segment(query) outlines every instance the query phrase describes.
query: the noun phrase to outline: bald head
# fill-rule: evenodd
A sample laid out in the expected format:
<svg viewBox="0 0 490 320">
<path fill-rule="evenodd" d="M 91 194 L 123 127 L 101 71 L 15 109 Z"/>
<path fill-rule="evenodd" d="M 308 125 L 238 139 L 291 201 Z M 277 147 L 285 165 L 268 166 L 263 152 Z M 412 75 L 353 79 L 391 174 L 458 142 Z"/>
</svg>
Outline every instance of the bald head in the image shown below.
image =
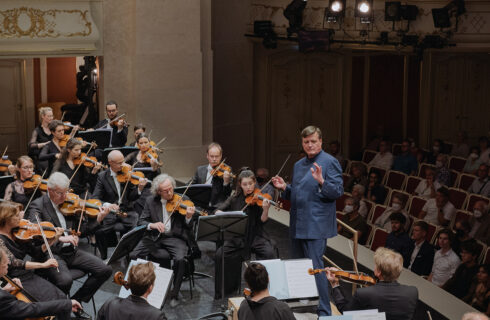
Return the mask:
<svg viewBox="0 0 490 320">
<path fill-rule="evenodd" d="M 108 162 L 112 171 L 117 172 L 119 172 L 121 169 L 124 162 L 124 157 L 122 153 L 118 150 L 112 150 L 108 155 Z"/>
</svg>

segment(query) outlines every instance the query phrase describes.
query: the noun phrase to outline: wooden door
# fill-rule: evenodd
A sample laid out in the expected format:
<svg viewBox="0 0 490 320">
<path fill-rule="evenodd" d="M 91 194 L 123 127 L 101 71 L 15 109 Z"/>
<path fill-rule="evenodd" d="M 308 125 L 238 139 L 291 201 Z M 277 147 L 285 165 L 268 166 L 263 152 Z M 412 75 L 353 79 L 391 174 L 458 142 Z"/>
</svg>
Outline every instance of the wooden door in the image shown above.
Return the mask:
<svg viewBox="0 0 490 320">
<path fill-rule="evenodd" d="M 27 149 L 25 111 L 23 103 L 22 74 L 22 61 L 14 60 L 0 60 L 0 95 L 2 98 L 0 101 L 0 148 L 2 153 L 4 149 L 8 144 L 8 155 L 11 160 L 15 160 L 19 156 L 26 153 Z"/>
</svg>

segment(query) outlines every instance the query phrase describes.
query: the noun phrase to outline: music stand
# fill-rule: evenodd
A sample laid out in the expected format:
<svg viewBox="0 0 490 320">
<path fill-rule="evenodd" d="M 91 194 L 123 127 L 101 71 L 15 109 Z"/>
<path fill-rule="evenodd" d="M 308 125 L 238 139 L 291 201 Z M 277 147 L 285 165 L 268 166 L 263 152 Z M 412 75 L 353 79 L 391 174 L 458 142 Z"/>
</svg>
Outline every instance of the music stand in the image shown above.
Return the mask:
<svg viewBox="0 0 490 320">
<path fill-rule="evenodd" d="M 6 188 L 8 185 L 9 184 L 15 180 L 15 176 L 11 175 L 7 175 L 9 176 L 1 176 L 0 179 L 0 198 L 4 198 Z"/>
<path fill-rule="evenodd" d="M 129 154 L 135 151 L 139 151 L 139 148 L 134 146 L 126 146 L 122 147 L 106 148 L 103 151 L 102 157 L 101 161 L 104 163 L 107 163 L 107 157 L 110 152 L 114 150 L 119 150 L 123 155 L 125 157 Z"/>
<path fill-rule="evenodd" d="M 196 240 L 204 240 L 216 242 L 216 248 L 222 247 L 221 268 L 221 296 L 223 300 L 225 296 L 224 287 L 224 276 L 225 272 L 224 267 L 224 241 L 236 237 L 244 237 L 246 232 L 248 216 L 244 213 L 240 211 L 234 212 L 225 212 L 210 216 L 199 216 L 197 228 L 197 233 Z"/>
<path fill-rule="evenodd" d="M 128 256 L 129 254 L 136 246 L 142 238 L 146 230 L 147 225 L 142 225 L 134 228 L 122 236 L 113 253 L 107 262 L 107 265 L 111 264 L 111 263 L 116 261 L 125 256 Z"/>
<path fill-rule="evenodd" d="M 211 194 L 212 186 L 209 184 L 196 184 L 190 186 L 187 191 L 186 194 L 193 203 L 197 206 L 205 210 L 209 211 L 214 208 L 209 205 Z M 181 187 L 174 188 L 174 192 L 181 194 L 186 190 L 186 185 Z"/>
<path fill-rule="evenodd" d="M 111 142 L 112 136 L 112 129 L 96 129 L 98 130 L 82 131 L 77 132 L 77 136 L 81 137 L 84 140 L 88 142 L 93 142 L 94 140 L 97 145 L 97 148 L 102 149 L 109 147 Z"/>
</svg>

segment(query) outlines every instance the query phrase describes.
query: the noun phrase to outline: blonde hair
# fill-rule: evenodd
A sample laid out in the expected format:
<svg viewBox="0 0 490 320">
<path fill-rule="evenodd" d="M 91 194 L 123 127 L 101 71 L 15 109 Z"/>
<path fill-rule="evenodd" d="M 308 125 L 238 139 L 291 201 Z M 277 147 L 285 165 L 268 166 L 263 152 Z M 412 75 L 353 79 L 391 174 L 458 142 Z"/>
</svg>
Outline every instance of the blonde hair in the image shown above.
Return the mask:
<svg viewBox="0 0 490 320">
<path fill-rule="evenodd" d="M 47 112 L 53 112 L 53 109 L 51 107 L 47 106 L 48 107 L 41 107 L 39 110 L 39 115 L 40 117 L 44 116 Z"/>
<path fill-rule="evenodd" d="M 154 282 L 156 278 L 156 276 L 154 272 L 154 268 L 153 263 L 149 262 L 148 263 L 133 265 L 129 271 L 128 280 L 128 284 L 133 294 L 138 296 L 142 296 Z"/>
<path fill-rule="evenodd" d="M 20 204 L 9 201 L 5 201 L 0 203 L 0 227 L 4 227 L 11 219 L 17 215 L 22 208 L 22 205 Z"/>
<path fill-rule="evenodd" d="M 382 274 L 383 280 L 389 282 L 397 280 L 400 275 L 403 268 L 403 260 L 402 256 L 398 253 L 394 251 L 384 247 L 380 247 L 375 251 L 374 258 L 375 268 Z"/>
</svg>

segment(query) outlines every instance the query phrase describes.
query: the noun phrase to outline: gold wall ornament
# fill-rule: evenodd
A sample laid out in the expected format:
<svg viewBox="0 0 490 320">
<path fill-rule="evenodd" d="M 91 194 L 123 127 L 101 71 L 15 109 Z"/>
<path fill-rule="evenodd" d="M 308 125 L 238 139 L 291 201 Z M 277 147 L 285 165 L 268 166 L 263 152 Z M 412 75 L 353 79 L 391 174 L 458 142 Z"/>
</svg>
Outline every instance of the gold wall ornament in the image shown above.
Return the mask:
<svg viewBox="0 0 490 320">
<path fill-rule="evenodd" d="M 83 11 L 78 9 L 66 10 L 52 9 L 44 10 L 33 8 L 22 7 L 5 10 L 0 10 L 0 38 L 8 39 L 9 38 L 20 38 L 24 37 L 37 38 L 82 37 L 89 36 L 92 32 L 92 23 L 87 18 L 88 10 Z M 76 21 L 77 29 L 65 31 L 63 30 L 65 26 L 60 26 L 57 22 L 57 18 L 64 20 Z M 73 24 L 69 25 L 73 28 Z M 68 17 L 63 15 L 69 15 Z"/>
</svg>

